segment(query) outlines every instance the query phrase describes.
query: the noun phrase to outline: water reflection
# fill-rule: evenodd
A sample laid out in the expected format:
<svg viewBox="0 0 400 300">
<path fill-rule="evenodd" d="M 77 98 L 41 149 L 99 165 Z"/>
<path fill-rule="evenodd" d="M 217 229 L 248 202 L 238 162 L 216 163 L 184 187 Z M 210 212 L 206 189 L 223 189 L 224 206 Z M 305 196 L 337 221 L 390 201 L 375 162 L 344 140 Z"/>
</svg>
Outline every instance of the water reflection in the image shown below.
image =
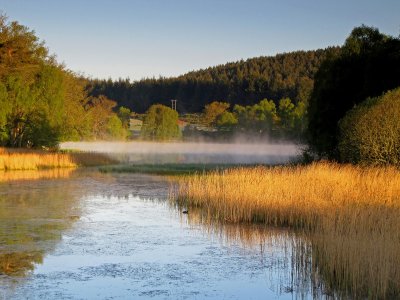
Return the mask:
<svg viewBox="0 0 400 300">
<path fill-rule="evenodd" d="M 0 182 L 18 181 L 23 180 L 29 180 L 48 179 L 67 178 L 71 176 L 75 169 L 69 168 L 57 168 L 59 169 L 37 170 L 32 170 L 10 171 L 0 171 Z"/>
<path fill-rule="evenodd" d="M 0 285 L 4 288 L 0 292 L 0 297 L 18 299 L 34 298 L 41 299 L 99 299 L 110 298 L 131 299 L 140 297 L 156 299 L 220 299 L 319 298 L 321 289 L 312 275 L 310 248 L 307 238 L 289 231 L 267 228 L 260 226 L 239 226 L 213 223 L 192 209 L 187 216 L 167 202 L 169 184 L 163 178 L 136 174 L 109 174 L 73 172 L 66 178 L 11 181 L 0 185 Z"/>
<path fill-rule="evenodd" d="M 58 181 L 28 181 L 34 179 L 53 179 L 57 178 L 62 179 L 68 178 L 73 170 L 63 170 L 0 172 L 0 182 L 8 182 L 0 185 L 0 275 L 17 276 L 24 276 L 34 269 L 35 264 L 42 263 L 44 254 L 53 249 L 61 237 L 62 231 L 69 227 L 74 219 L 79 218 L 80 212 L 77 203 L 76 186 L 67 180 Z"/>
<path fill-rule="evenodd" d="M 270 287 L 275 292 L 277 296 L 282 296 L 286 294 L 290 294 L 297 298 L 303 299 L 312 298 L 317 299 L 324 298 L 328 298 L 330 293 L 326 287 L 323 281 L 319 278 L 317 270 L 313 267 L 312 248 L 312 244 L 309 236 L 301 232 L 297 232 L 286 229 L 254 224 L 234 224 L 217 221 L 208 214 L 200 209 L 192 208 L 188 214 L 180 213 L 181 222 L 186 223 L 195 228 L 200 227 L 204 234 L 210 237 L 217 237 L 220 242 L 224 245 L 231 246 L 238 245 L 242 248 L 258 252 L 261 264 L 268 270 L 268 275 L 269 281 L 274 282 Z M 173 203 L 172 206 L 176 207 Z"/>
<path fill-rule="evenodd" d="M 162 181 L 146 182 L 147 177 L 136 176 L 141 179 L 136 181 L 136 187 L 131 187 L 132 180 L 125 176 L 113 176 L 91 171 L 82 171 L 70 169 L 52 169 L 50 170 L 15 171 L 0 172 L 0 195 L 0 283 L 3 275 L 12 276 L 26 276 L 34 269 L 37 264 L 41 264 L 45 255 L 53 250 L 62 237 L 62 233 L 69 228 L 73 223 L 81 218 L 82 206 L 81 200 L 86 197 L 94 197 L 99 196 L 108 198 L 113 197 L 128 198 L 132 193 L 146 198 L 155 194 L 166 194 L 166 189 L 157 186 L 157 182 Z"/>
</svg>

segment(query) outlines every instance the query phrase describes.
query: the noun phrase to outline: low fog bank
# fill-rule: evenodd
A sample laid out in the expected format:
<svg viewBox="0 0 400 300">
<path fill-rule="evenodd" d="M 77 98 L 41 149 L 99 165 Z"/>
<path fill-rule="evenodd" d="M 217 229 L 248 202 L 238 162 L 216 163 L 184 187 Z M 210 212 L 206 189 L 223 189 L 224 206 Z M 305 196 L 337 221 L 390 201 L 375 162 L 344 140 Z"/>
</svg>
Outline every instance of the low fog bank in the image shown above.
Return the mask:
<svg viewBox="0 0 400 300">
<path fill-rule="evenodd" d="M 60 144 L 60 148 L 64 150 L 70 149 L 84 151 L 106 153 L 124 163 L 220 163 L 251 164 L 261 163 L 266 164 L 275 164 L 286 163 L 300 155 L 301 151 L 301 145 L 289 144 L 251 143 L 199 143 L 187 142 L 183 143 L 133 142 L 68 142 Z"/>
</svg>

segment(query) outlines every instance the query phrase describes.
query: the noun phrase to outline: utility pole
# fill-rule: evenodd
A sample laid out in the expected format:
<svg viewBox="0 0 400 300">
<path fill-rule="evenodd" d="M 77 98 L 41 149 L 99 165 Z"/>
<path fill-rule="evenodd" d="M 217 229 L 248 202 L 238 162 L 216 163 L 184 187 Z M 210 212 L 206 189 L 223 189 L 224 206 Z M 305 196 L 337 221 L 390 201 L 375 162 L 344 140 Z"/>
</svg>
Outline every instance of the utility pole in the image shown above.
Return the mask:
<svg viewBox="0 0 400 300">
<path fill-rule="evenodd" d="M 176 110 L 177 100 L 173 99 L 171 101 L 171 108 L 176 111 L 177 109 Z"/>
</svg>

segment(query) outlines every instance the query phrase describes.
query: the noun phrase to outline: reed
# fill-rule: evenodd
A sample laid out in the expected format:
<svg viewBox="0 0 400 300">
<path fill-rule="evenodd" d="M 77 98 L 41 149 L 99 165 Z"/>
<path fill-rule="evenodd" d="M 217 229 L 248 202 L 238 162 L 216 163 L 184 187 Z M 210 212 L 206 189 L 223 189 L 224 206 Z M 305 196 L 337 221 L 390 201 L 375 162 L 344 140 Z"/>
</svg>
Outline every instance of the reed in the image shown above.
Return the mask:
<svg viewBox="0 0 400 300">
<path fill-rule="evenodd" d="M 17 181 L 30 180 L 49 179 L 70 178 L 75 171 L 75 169 L 71 168 L 52 168 L 54 169 L 33 170 L 29 170 L 7 171 L 0 171 L 0 183 L 4 182 Z"/>
<path fill-rule="evenodd" d="M 0 148 L 0 170 L 31 170 L 55 168 L 75 168 L 79 166 L 95 166 L 113 163 L 116 163 L 114 161 L 105 155 L 97 153 L 73 152 L 54 152 L 37 150 L 17 149 Z"/>
<path fill-rule="evenodd" d="M 277 226 L 283 226 L 306 232 L 312 243 L 313 266 L 316 272 L 323 276 L 328 287 L 354 297 L 389 298 L 400 295 L 400 206 L 400 170 L 391 167 L 379 168 L 369 168 L 329 163 L 317 163 L 306 166 L 295 166 L 240 168 L 184 177 L 180 180 L 175 196 L 180 206 L 199 207 L 210 218 L 235 223 L 243 222 L 250 223 L 254 222 Z"/>
</svg>

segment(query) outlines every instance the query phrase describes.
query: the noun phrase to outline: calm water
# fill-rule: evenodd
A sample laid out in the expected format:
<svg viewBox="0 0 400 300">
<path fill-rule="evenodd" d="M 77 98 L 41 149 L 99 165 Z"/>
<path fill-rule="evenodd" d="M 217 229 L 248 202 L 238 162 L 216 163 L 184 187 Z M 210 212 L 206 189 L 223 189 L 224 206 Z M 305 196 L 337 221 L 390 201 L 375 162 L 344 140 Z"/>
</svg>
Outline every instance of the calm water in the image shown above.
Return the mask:
<svg viewBox="0 0 400 300">
<path fill-rule="evenodd" d="M 288 299 L 317 297 L 319 290 L 312 287 L 305 257 L 300 269 L 297 248 L 307 248 L 307 243 L 287 231 L 243 226 L 208 226 L 201 223 L 195 212 L 183 215 L 167 201 L 169 183 L 160 177 L 130 174 L 106 175 L 93 172 L 49 171 L 42 174 L 18 172 L 13 175 L 8 174 L 8 179 L 18 180 L 0 182 L 0 299 L 233 299 Z"/>
</svg>

